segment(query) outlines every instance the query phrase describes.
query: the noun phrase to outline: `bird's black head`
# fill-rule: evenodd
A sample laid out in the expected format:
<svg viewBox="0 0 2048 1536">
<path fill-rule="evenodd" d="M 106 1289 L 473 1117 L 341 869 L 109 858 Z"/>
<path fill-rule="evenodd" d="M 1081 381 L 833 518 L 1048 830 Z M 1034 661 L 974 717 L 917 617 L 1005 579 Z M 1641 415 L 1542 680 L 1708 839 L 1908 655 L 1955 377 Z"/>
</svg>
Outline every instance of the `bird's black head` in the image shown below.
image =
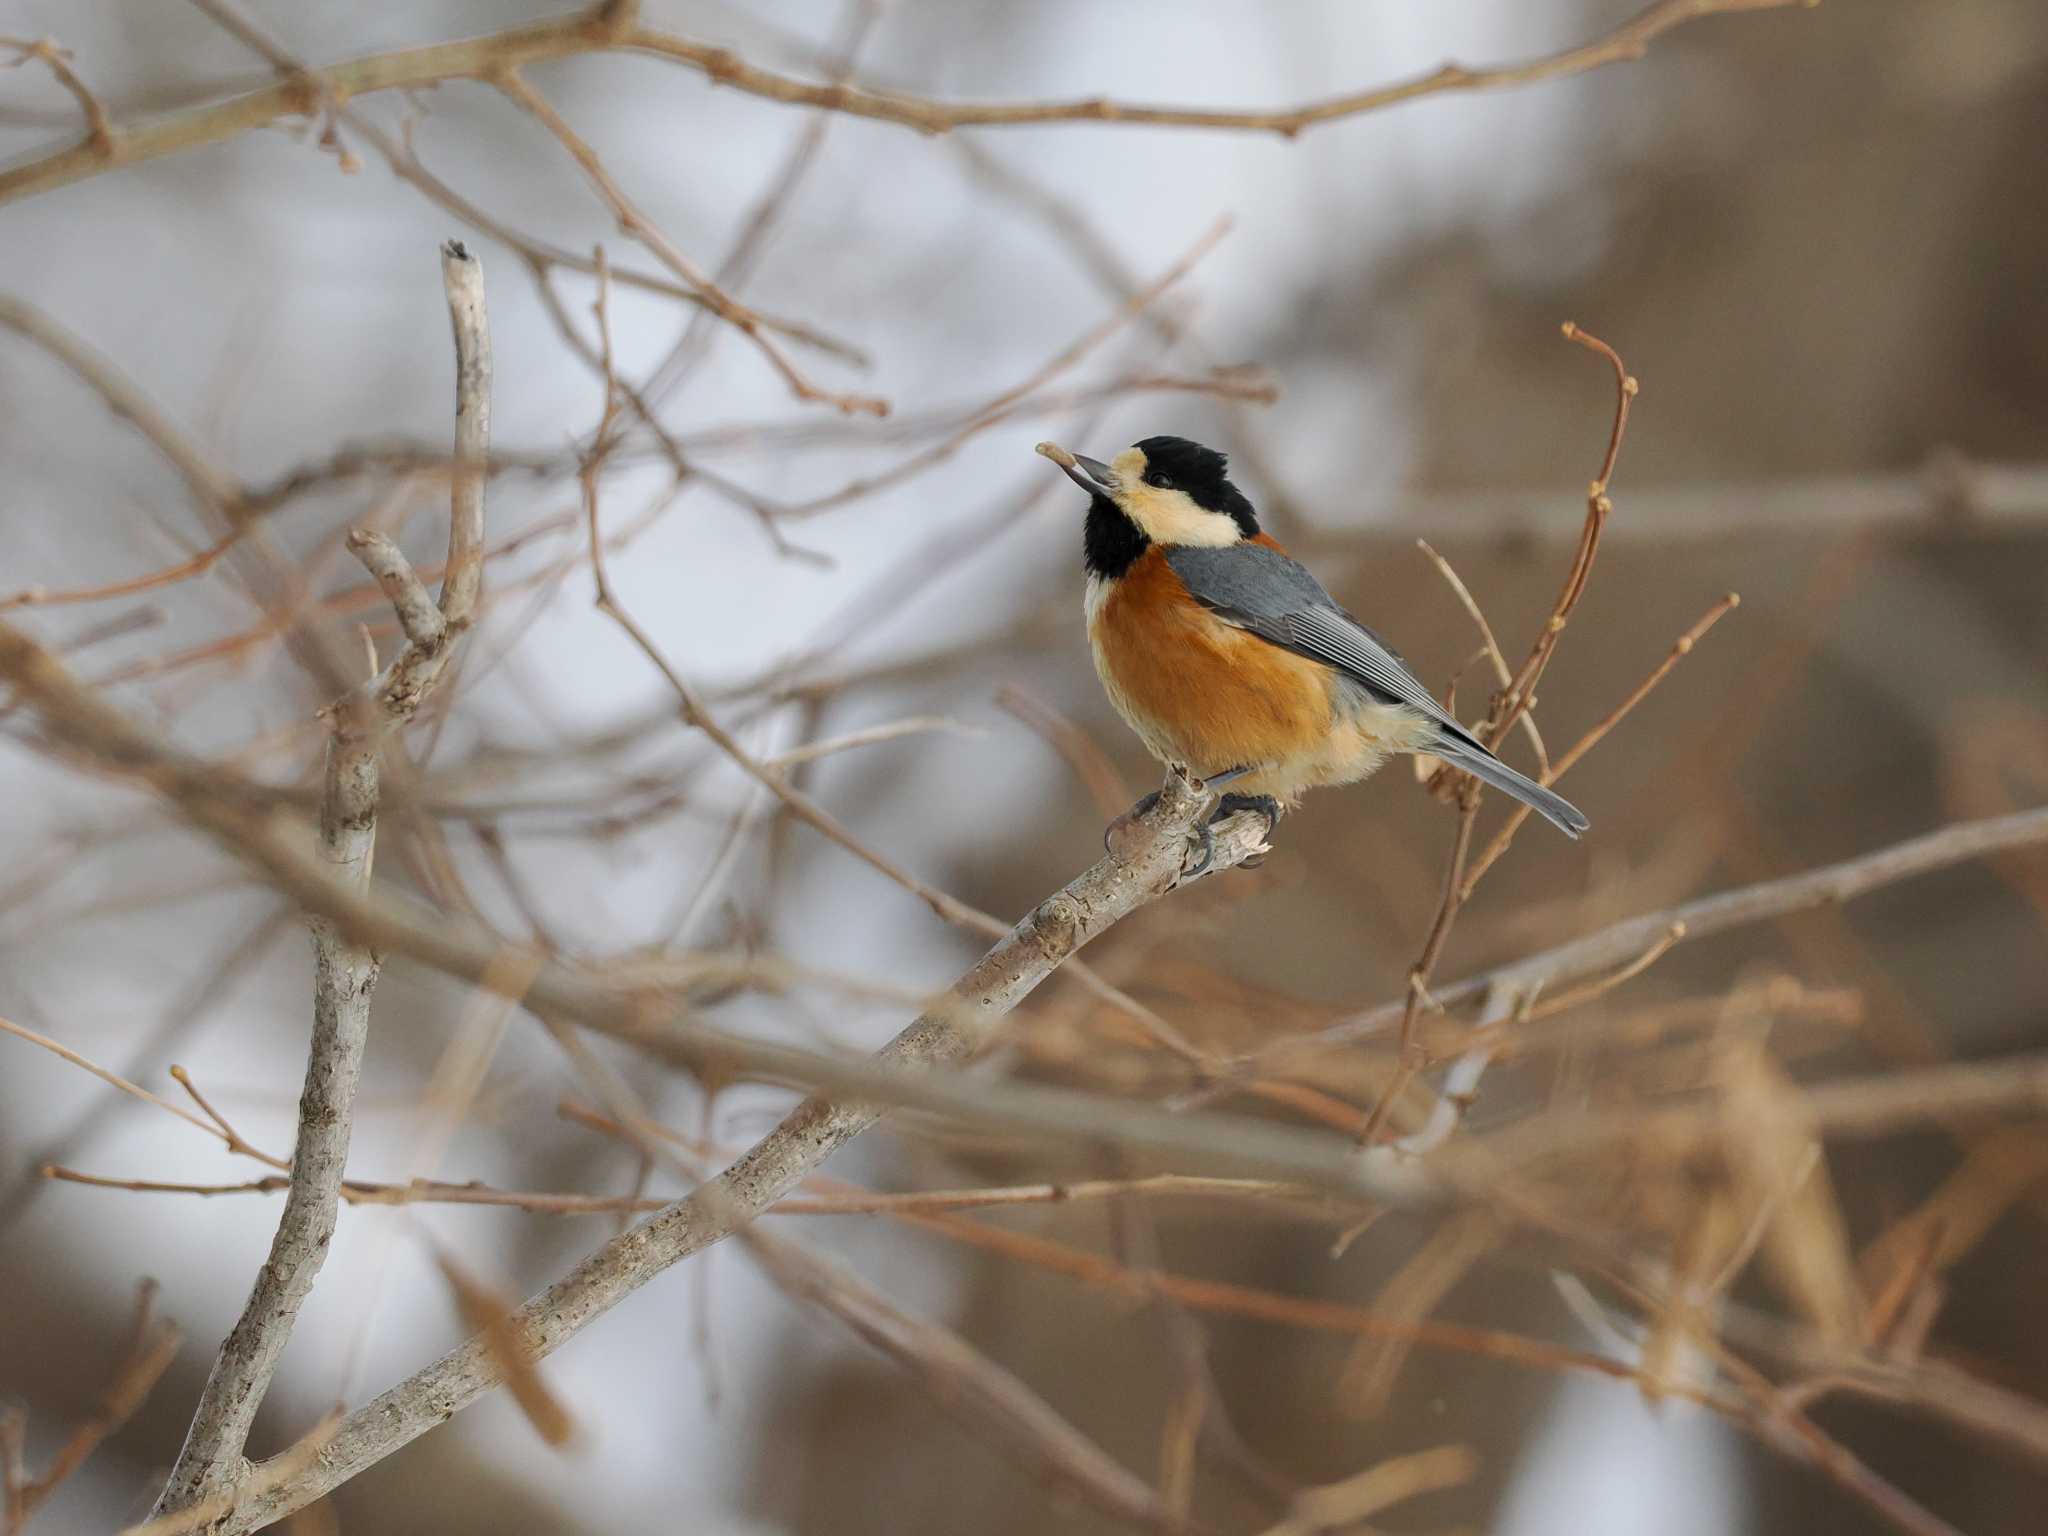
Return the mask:
<svg viewBox="0 0 2048 1536">
<path fill-rule="evenodd" d="M 1217 547 L 1248 539 L 1260 531 L 1252 504 L 1228 479 L 1226 455 L 1180 437 L 1154 435 L 1123 451 L 1109 464 L 1068 454 L 1048 444 L 1040 446 L 1092 497 L 1084 540 L 1084 558 L 1089 574 L 1110 579 L 1124 574 L 1150 544 Z"/>
</svg>

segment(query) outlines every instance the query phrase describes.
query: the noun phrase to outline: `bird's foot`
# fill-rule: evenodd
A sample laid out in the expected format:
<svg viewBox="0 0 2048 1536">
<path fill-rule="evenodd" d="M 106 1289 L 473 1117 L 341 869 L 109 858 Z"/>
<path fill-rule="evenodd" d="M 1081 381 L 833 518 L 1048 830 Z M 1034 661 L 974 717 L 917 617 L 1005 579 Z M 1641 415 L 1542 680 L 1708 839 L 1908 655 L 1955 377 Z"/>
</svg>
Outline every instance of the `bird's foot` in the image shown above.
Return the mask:
<svg viewBox="0 0 2048 1536">
<path fill-rule="evenodd" d="M 1254 811 L 1266 818 L 1268 838 L 1276 824 L 1282 811 L 1275 797 L 1262 795 L 1224 794 L 1205 823 L 1194 828 L 1190 834 L 1192 863 L 1184 862 L 1181 881 L 1196 879 L 1208 870 L 1214 859 L 1213 824 L 1241 811 Z M 1106 852 L 1116 853 L 1139 820 L 1156 807 L 1161 797 L 1159 790 L 1139 798 L 1128 810 L 1111 821 L 1105 829 L 1103 840 Z M 1240 769 L 1212 777 L 1206 782 L 1210 786 L 1239 777 L 1250 770 Z M 1257 868 L 1263 861 L 1263 855 L 1242 861 L 1242 868 Z"/>
<path fill-rule="evenodd" d="M 1213 824 L 1242 811 L 1253 811 L 1263 816 L 1267 824 L 1261 841 L 1269 841 L 1281 814 L 1281 808 L 1276 798 L 1269 795 L 1224 794 L 1220 799 L 1209 820 Z M 1239 867 L 1249 869 L 1257 869 L 1264 863 L 1264 854 L 1258 854 L 1243 860 Z M 1206 858 L 1202 867 L 1206 868 Z"/>
<path fill-rule="evenodd" d="M 1131 808 L 1111 821 L 1104 831 L 1104 847 L 1107 852 L 1122 858 L 1138 836 L 1138 821 L 1158 806 L 1162 793 L 1154 790 L 1135 802 Z M 1184 855 L 1182 873 L 1177 881 L 1191 879 L 1206 870 L 1213 858 L 1213 836 L 1206 825 L 1195 827 L 1190 834 L 1190 853 L 1196 860 L 1190 868 Z"/>
<path fill-rule="evenodd" d="M 1128 829 L 1139 819 L 1156 807 L 1161 797 L 1160 792 L 1155 790 L 1140 798 L 1125 812 L 1113 819 L 1106 827 L 1103 836 L 1104 851 L 1114 851 L 1114 843 L 1118 835 Z"/>
</svg>

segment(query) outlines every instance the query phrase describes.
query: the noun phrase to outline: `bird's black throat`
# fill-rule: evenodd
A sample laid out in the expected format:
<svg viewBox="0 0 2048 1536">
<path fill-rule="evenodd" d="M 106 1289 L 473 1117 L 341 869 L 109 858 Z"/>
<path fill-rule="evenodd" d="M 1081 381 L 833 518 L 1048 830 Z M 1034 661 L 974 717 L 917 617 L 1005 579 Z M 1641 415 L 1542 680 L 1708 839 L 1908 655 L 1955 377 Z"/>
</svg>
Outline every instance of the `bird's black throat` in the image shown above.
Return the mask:
<svg viewBox="0 0 2048 1536">
<path fill-rule="evenodd" d="M 1130 518 L 1105 496 L 1097 495 L 1092 498 L 1084 529 L 1084 566 L 1089 574 L 1110 581 L 1122 577 L 1151 544 L 1149 538 Z"/>
</svg>

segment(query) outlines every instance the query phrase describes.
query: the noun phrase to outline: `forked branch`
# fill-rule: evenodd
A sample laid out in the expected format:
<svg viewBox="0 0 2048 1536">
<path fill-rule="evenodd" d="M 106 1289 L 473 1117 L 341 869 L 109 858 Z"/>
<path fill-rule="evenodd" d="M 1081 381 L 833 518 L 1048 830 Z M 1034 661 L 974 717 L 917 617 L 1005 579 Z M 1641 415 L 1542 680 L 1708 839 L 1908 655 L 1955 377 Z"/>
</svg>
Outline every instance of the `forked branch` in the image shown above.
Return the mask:
<svg viewBox="0 0 2048 1536">
<path fill-rule="evenodd" d="M 310 1293 L 335 1232 L 374 991 L 382 958 L 368 943 L 317 912 L 311 919 L 315 958 L 313 1026 L 285 1208 L 249 1299 L 211 1369 L 181 1453 L 156 1504 L 157 1517 L 230 1494 L 248 1472 L 243 1449 L 306 1296 Z M 359 530 L 349 542 L 392 602 L 409 642 L 379 680 L 329 709 L 330 730 L 320 814 L 319 856 L 350 889 L 367 889 L 375 850 L 383 748 L 395 731 L 409 721 L 443 674 L 455 641 L 472 622 L 480 585 L 483 538 L 483 464 L 488 446 L 491 364 L 480 264 L 458 241 L 440 253 L 456 355 L 456 427 L 447 564 L 438 609 L 395 543 Z"/>
</svg>

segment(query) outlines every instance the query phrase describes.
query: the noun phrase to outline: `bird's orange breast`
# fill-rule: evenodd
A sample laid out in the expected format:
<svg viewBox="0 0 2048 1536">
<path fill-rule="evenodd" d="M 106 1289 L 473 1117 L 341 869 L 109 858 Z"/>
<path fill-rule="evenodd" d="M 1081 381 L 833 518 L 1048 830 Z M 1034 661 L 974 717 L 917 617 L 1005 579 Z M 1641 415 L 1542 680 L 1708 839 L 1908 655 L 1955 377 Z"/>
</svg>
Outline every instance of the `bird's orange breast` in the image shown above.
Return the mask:
<svg viewBox="0 0 2048 1536">
<path fill-rule="evenodd" d="M 1090 591 L 1089 632 L 1097 670 L 1114 705 L 1157 757 L 1186 765 L 1200 777 L 1245 765 L 1283 762 L 1317 750 L 1332 730 L 1331 670 L 1220 621 L 1194 600 L 1155 545 L 1119 580 Z"/>
</svg>

